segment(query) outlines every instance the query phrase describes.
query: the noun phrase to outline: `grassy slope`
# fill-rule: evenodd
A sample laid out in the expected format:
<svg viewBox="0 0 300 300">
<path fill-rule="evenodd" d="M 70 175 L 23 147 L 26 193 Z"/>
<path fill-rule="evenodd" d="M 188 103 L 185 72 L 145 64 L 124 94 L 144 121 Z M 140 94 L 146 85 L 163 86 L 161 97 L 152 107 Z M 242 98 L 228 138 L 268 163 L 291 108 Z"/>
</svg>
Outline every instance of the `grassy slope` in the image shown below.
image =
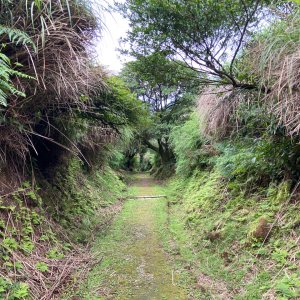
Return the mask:
<svg viewBox="0 0 300 300">
<path fill-rule="evenodd" d="M 87 249 L 82 249 L 82 244 L 77 243 L 91 240 L 96 230 L 104 230 L 115 211 L 114 207 L 117 206 L 117 201 L 121 196 L 125 187 L 113 170 L 108 167 L 89 174 L 83 172 L 78 161 L 72 161 L 62 173 L 58 173 L 53 184 L 39 183 L 44 188 L 32 190 L 30 183 L 26 182 L 15 192 L 0 199 L 0 299 L 40 299 L 52 290 L 60 290 L 70 280 L 69 275 L 78 271 L 82 271 L 82 264 L 88 267 L 90 258 Z M 49 210 L 56 219 L 56 222 L 49 218 Z M 58 274 L 68 276 L 58 279 Z M 43 288 L 43 284 L 49 288 Z M 71 283 L 76 285 L 75 281 Z"/>
<path fill-rule="evenodd" d="M 62 167 L 56 171 L 56 174 L 50 186 L 48 182 L 41 182 L 45 188 L 44 197 L 50 213 L 55 217 L 57 221 L 70 231 L 70 235 L 73 240 L 81 242 L 90 242 L 92 230 L 102 222 L 106 222 L 105 217 L 102 221 L 99 215 L 103 209 L 112 205 L 123 196 L 126 186 L 118 177 L 115 171 L 108 167 L 90 172 L 83 170 L 81 161 L 74 159 L 69 162 L 67 167 Z"/>
<path fill-rule="evenodd" d="M 288 205 L 284 204 L 289 200 L 286 183 L 276 186 L 272 186 L 267 190 L 263 190 L 251 195 L 245 195 L 242 191 L 232 190 L 216 172 L 197 172 L 189 179 L 176 178 L 169 186 L 170 199 L 174 202 L 170 207 L 170 228 L 181 256 L 191 265 L 191 269 L 198 278 L 198 287 L 203 290 L 202 299 L 300 299 L 300 282 L 299 278 L 300 254 L 299 233 L 300 235 L 299 203 L 293 199 Z M 260 239 L 253 238 L 254 233 L 259 229 L 259 223 L 262 219 L 267 220 L 268 226 L 274 223 L 270 236 L 265 243 Z"/>
</svg>

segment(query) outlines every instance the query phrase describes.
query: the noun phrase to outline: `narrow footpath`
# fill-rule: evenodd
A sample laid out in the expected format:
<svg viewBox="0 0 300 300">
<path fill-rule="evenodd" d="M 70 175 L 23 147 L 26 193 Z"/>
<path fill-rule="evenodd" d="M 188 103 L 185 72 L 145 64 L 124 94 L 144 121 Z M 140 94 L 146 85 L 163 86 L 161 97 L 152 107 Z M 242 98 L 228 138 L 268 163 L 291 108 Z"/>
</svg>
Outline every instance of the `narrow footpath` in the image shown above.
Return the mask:
<svg viewBox="0 0 300 300">
<path fill-rule="evenodd" d="M 163 227 L 165 226 L 167 215 L 167 204 L 165 198 L 134 198 L 134 196 L 153 196 L 162 194 L 162 189 L 150 176 L 143 174 L 135 175 L 134 181 L 130 189 L 130 198 L 125 202 L 123 210 L 115 220 L 108 234 L 98 239 L 96 243 L 95 248 L 103 258 L 102 262 L 94 268 L 88 279 L 86 290 L 84 294 L 84 299 L 108 299 L 165 300 L 188 299 L 186 295 L 186 291 L 180 283 L 180 276 L 173 265 L 173 262 L 163 248 Z"/>
</svg>

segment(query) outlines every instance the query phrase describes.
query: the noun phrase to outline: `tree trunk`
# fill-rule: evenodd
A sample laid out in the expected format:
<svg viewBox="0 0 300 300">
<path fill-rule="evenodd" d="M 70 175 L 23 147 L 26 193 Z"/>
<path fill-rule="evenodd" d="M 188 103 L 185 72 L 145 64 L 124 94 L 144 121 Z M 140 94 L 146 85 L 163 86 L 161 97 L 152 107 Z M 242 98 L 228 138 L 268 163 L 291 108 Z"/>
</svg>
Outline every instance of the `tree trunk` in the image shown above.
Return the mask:
<svg viewBox="0 0 300 300">
<path fill-rule="evenodd" d="M 175 162 L 175 157 L 173 152 L 170 148 L 168 143 L 164 142 L 163 142 L 160 140 L 158 140 L 158 143 L 159 147 L 158 152 L 161 158 L 162 165 L 167 165 L 172 163 Z"/>
<path fill-rule="evenodd" d="M 126 156 L 127 159 L 125 165 L 126 170 L 131 171 L 133 171 L 134 167 L 134 158 L 136 154 L 135 151 L 134 153 L 128 154 Z"/>
</svg>

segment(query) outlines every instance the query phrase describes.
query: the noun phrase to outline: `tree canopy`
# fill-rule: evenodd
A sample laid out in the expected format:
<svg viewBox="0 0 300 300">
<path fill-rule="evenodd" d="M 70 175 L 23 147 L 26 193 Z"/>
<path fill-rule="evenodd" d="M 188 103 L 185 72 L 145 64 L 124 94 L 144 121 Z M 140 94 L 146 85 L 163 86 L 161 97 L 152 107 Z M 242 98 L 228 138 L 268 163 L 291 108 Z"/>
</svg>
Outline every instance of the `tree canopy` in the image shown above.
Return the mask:
<svg viewBox="0 0 300 300">
<path fill-rule="evenodd" d="M 173 61 L 167 58 L 161 53 L 154 53 L 148 56 L 140 56 L 137 60 L 127 63 L 121 72 L 121 76 L 131 90 L 137 94 L 138 98 L 149 105 L 151 111 L 157 112 L 165 110 L 192 95 L 198 92 L 199 82 L 199 78 L 197 72 L 193 71 L 184 63 L 180 61 Z"/>
<path fill-rule="evenodd" d="M 168 163 L 173 160 L 174 156 L 169 144 L 169 136 L 172 126 L 184 121 L 189 114 L 194 104 L 195 97 L 199 92 L 199 88 L 200 80 L 197 72 L 188 67 L 184 62 L 176 60 L 174 61 L 167 58 L 162 53 L 158 52 L 145 56 L 141 56 L 134 61 L 127 63 L 121 73 L 121 76 L 131 90 L 135 93 L 139 99 L 148 105 L 151 121 L 139 133 L 138 137 L 142 143 L 157 153 L 163 164 Z"/>
<path fill-rule="evenodd" d="M 173 59 L 183 61 L 190 67 L 202 75 L 201 79 L 205 83 L 223 82 L 238 87 L 252 88 L 252 85 L 247 86 L 247 82 L 240 82 L 237 78 L 237 72 L 235 64 L 241 49 L 256 30 L 257 26 L 266 15 L 270 14 L 265 7 L 271 1 L 231 0 L 214 1 L 210 0 L 190 0 L 186 1 L 174 0 L 167 1 L 153 0 L 142 1 L 138 0 L 128 0 L 123 4 L 118 4 L 119 9 L 125 18 L 129 19 L 130 29 L 124 41 L 130 46 L 125 51 L 136 57 L 149 55 L 158 51 Z"/>
</svg>

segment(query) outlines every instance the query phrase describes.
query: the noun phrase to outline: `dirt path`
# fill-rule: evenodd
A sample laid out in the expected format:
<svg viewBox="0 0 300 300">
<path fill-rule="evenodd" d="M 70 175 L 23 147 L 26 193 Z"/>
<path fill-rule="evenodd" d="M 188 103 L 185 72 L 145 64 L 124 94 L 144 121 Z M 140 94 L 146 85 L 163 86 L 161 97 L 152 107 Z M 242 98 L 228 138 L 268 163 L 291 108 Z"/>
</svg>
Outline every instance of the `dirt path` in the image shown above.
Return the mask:
<svg viewBox="0 0 300 300">
<path fill-rule="evenodd" d="M 151 299 L 164 300 L 187 299 L 186 292 L 184 288 L 179 285 L 179 277 L 173 265 L 168 256 L 164 251 L 162 246 L 161 231 L 160 231 L 166 220 L 166 200 L 161 198 L 155 199 L 131 199 L 127 200 L 122 211 L 115 221 L 108 235 L 99 238 L 95 246 L 95 250 L 99 251 L 103 258 L 102 263 L 96 266 L 89 277 L 86 290 L 88 291 L 83 295 L 84 299 L 129 299 L 144 300 Z M 162 193 L 161 187 L 154 182 L 149 176 L 143 175 L 137 175 L 135 181 L 131 188 L 131 195 L 157 195 Z"/>
</svg>

